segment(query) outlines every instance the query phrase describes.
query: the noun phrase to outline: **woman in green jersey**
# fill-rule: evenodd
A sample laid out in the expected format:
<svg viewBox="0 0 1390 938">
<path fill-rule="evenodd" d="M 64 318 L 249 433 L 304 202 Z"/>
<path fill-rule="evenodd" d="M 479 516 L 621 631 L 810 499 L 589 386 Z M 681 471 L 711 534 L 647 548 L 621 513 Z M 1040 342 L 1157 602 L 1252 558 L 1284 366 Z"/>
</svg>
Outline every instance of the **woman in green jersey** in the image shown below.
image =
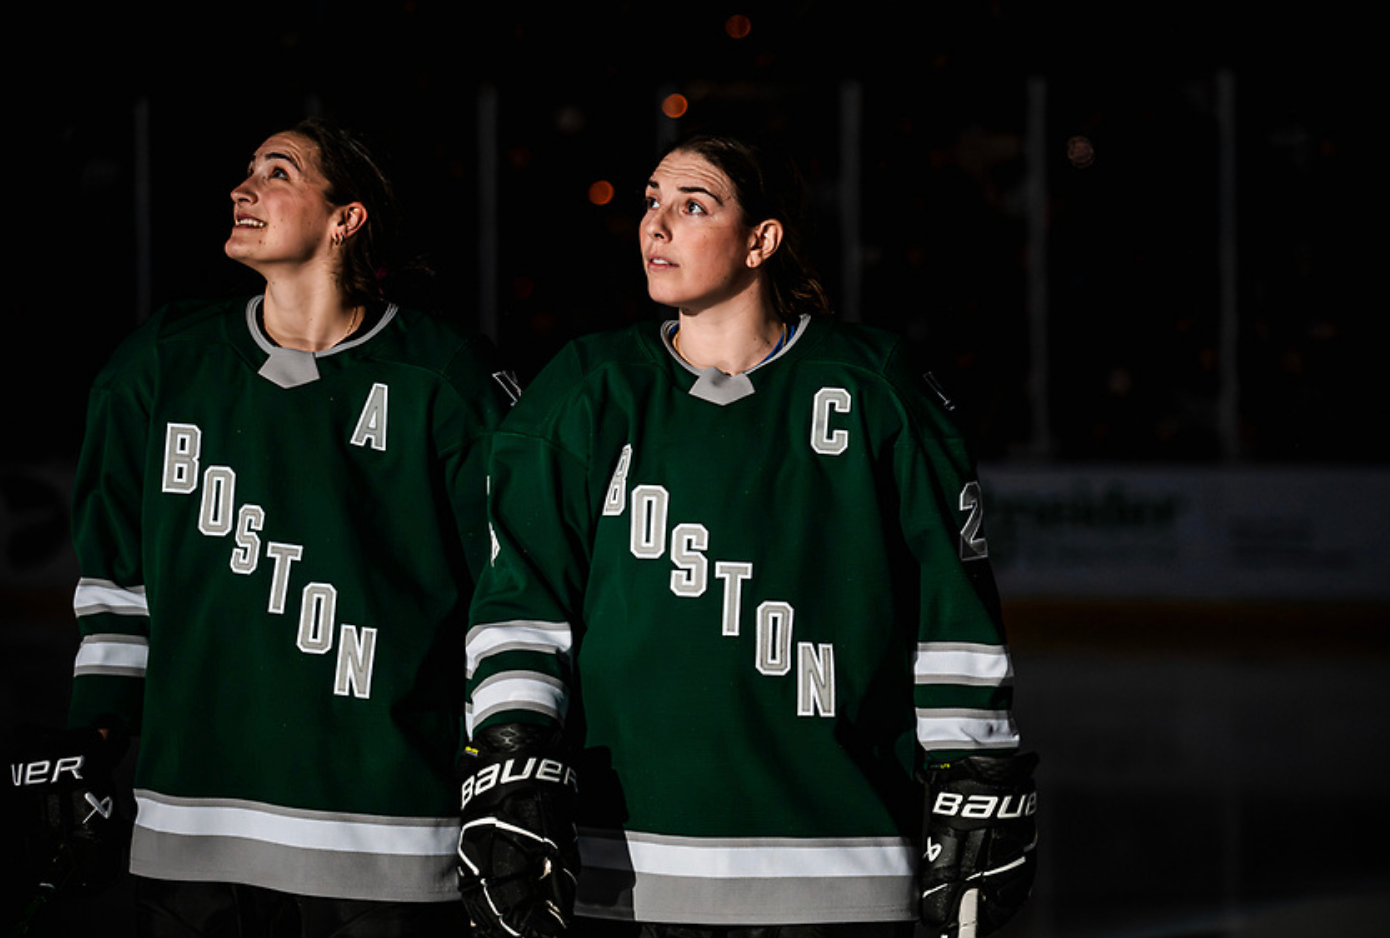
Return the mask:
<svg viewBox="0 0 1390 938">
<path fill-rule="evenodd" d="M 459 827 L 453 771 L 459 745 L 462 687 L 443 663 L 461 642 L 474 578 L 486 558 L 485 447 L 509 400 L 488 341 L 395 302 L 399 219 L 391 185 L 361 140 L 324 121 L 308 120 L 263 141 L 232 191 L 226 254 L 265 278 L 261 294 L 223 302 L 174 304 L 160 311 L 124 343 L 95 383 L 76 484 L 74 535 L 83 575 L 74 601 L 81 629 L 70 718 L 74 727 L 140 737 L 131 856 L 141 935 L 235 935 L 370 936 L 463 932 L 453 861 Z"/>
<path fill-rule="evenodd" d="M 1012 673 L 980 519 L 979 485 L 947 404 L 908 362 L 899 339 L 883 331 L 835 322 L 801 251 L 798 184 L 789 164 L 735 138 L 697 137 L 674 146 L 651 172 L 639 242 L 649 294 L 676 317 L 576 340 L 543 370 L 499 431 L 490 469 L 493 557 L 471 607 L 468 653 L 472 747 L 463 760 L 461 879 L 469 912 L 485 934 L 698 938 L 882 938 L 910 935 L 918 916 L 944 934 L 996 927 L 1024 900 L 1032 874 L 1030 759 L 1014 757 L 1019 741 L 1011 713 Z M 922 772 L 939 795 L 924 844 Z"/>
</svg>

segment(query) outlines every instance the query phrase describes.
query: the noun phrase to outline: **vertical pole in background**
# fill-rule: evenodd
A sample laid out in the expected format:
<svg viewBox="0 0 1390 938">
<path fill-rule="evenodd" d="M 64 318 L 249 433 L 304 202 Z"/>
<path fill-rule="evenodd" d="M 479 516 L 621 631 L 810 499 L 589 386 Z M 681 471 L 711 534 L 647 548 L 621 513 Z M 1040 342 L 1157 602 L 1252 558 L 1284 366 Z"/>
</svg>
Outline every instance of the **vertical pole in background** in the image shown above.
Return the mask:
<svg viewBox="0 0 1390 938">
<path fill-rule="evenodd" d="M 1053 449 L 1049 402 L 1050 382 L 1048 330 L 1048 206 L 1046 136 L 1047 84 L 1042 76 L 1031 76 L 1026 85 L 1026 118 L 1024 148 L 1027 227 L 1026 308 L 1029 350 L 1029 372 L 1026 385 L 1031 415 L 1031 432 L 1027 450 L 1032 457 L 1049 457 Z"/>
<path fill-rule="evenodd" d="M 479 331 L 496 342 L 500 341 L 500 325 L 498 285 L 499 276 L 498 219 L 498 116 L 499 106 L 497 89 L 485 83 L 478 91 L 477 141 L 479 218 L 478 247 L 478 301 Z"/>
<path fill-rule="evenodd" d="M 152 313 L 152 202 L 151 185 L 150 102 L 146 95 L 135 100 L 132 111 L 133 135 L 133 204 L 135 239 L 135 318 L 137 324 L 147 319 Z"/>
<path fill-rule="evenodd" d="M 860 189 L 861 163 L 862 84 L 850 79 L 842 83 L 840 93 L 840 137 L 839 210 L 841 234 L 842 288 L 838 312 L 841 319 L 850 322 L 859 322 L 862 278 L 862 258 L 860 220 L 862 194 Z"/>
<path fill-rule="evenodd" d="M 1228 461 L 1239 456 L 1237 343 L 1238 333 L 1236 202 L 1235 80 L 1230 69 L 1219 69 L 1214 77 L 1218 143 L 1217 191 L 1219 276 L 1217 430 L 1221 456 Z M 1221 801 L 1222 911 L 1228 928 L 1238 921 L 1242 891 L 1243 843 L 1241 796 L 1237 766 L 1232 755 L 1238 749 L 1233 745 L 1227 748 L 1221 769 Z M 1228 712 L 1235 712 L 1232 701 Z"/>
<path fill-rule="evenodd" d="M 1238 457 L 1240 448 L 1238 423 L 1239 385 L 1237 344 L 1239 331 L 1238 318 L 1236 191 L 1235 80 L 1229 68 L 1216 73 L 1216 108 L 1218 143 L 1218 221 L 1219 297 L 1217 433 L 1222 456 L 1228 460 Z"/>
</svg>

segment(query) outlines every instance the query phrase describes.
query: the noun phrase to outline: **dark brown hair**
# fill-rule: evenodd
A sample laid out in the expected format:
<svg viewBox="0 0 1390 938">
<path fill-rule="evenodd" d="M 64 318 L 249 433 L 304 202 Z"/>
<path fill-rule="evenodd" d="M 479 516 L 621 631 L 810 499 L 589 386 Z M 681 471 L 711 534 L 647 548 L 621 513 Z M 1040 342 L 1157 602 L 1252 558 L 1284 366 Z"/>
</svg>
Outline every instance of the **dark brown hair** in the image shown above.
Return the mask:
<svg viewBox="0 0 1390 938">
<path fill-rule="evenodd" d="M 287 131 L 311 142 L 317 148 L 317 164 L 328 185 L 326 197 L 334 207 L 360 201 L 366 209 L 367 220 L 361 228 L 343 243 L 341 251 L 342 264 L 338 281 L 350 300 L 359 304 L 385 301 L 390 280 L 401 271 L 402 261 L 400 257 L 401 214 L 392 185 L 365 143 L 351 132 L 325 119 L 309 117 Z"/>
<path fill-rule="evenodd" d="M 784 232 L 781 244 L 767 262 L 768 282 L 775 311 L 783 321 L 794 322 L 803 314 L 822 316 L 831 314 L 829 299 L 807 255 L 805 246 L 806 198 L 803 180 L 795 164 L 789 157 L 763 145 L 721 133 L 702 133 L 676 141 L 662 155 L 678 152 L 698 155 L 722 172 L 729 180 L 742 210 L 744 224 L 750 227 L 770 218 L 780 222 Z"/>
</svg>

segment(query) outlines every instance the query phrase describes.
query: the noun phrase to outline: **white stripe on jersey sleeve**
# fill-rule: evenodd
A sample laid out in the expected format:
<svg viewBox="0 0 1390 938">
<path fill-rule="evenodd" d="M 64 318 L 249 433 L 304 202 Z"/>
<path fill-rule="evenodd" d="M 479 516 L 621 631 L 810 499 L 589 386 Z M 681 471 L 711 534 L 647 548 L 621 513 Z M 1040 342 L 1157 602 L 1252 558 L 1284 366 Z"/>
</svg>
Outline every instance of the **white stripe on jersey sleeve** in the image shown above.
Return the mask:
<svg viewBox="0 0 1390 938">
<path fill-rule="evenodd" d="M 974 751 L 1018 748 L 1019 735 L 1010 711 L 951 708 L 917 710 L 917 735 L 920 746 L 926 751 L 949 750 L 961 750 Z"/>
<path fill-rule="evenodd" d="M 477 667 L 486 658 L 508 651 L 521 650 L 567 658 L 571 651 L 573 641 L 569 623 L 564 621 L 554 622 L 513 620 L 513 621 L 481 624 L 470 629 L 466 640 L 467 675 L 471 678 Z"/>
<path fill-rule="evenodd" d="M 919 643 L 914 660 L 914 675 L 917 684 L 951 684 L 973 686 L 1007 686 L 1013 683 L 1013 670 L 1008 649 L 1002 646 L 959 642 Z"/>
<path fill-rule="evenodd" d="M 84 637 L 75 656 L 74 676 L 95 675 L 133 677 L 143 677 L 146 671 L 148 656 L 148 641 L 145 637 L 122 634 L 95 634 Z"/>
<path fill-rule="evenodd" d="M 73 604 L 75 613 L 79 617 L 104 613 L 130 616 L 149 614 L 144 586 L 130 588 L 122 587 L 111 581 L 91 578 L 81 578 L 74 594 Z"/>
<path fill-rule="evenodd" d="M 466 729 L 470 738 L 476 725 L 495 713 L 518 710 L 540 713 L 559 723 L 563 722 L 568 700 L 564 685 L 558 680 L 547 675 L 523 671 L 510 671 L 493 675 L 473 688 L 466 712 Z"/>
</svg>

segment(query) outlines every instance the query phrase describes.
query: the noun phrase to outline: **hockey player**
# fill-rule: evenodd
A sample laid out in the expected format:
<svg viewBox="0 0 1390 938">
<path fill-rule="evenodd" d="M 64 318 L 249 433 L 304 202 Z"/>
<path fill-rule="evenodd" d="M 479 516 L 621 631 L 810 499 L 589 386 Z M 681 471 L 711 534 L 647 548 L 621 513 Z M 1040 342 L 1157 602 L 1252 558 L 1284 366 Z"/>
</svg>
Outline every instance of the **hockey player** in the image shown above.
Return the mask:
<svg viewBox="0 0 1390 938">
<path fill-rule="evenodd" d="M 471 916 L 485 935 L 866 938 L 910 935 L 918 917 L 937 935 L 988 934 L 1023 904 L 1033 877 L 1033 756 L 1021 756 L 1012 710 L 1012 672 L 982 526 L 980 489 L 946 401 L 910 365 L 893 335 L 828 320 L 825 294 L 802 260 L 794 173 L 759 149 L 729 138 L 701 137 L 675 146 L 651 174 L 640 238 L 649 294 L 677 317 L 576 340 L 545 368 L 499 431 L 489 471 L 493 555 L 472 606 L 467 656 L 471 745 L 464 758 L 460 882 Z M 922 780 L 932 793 L 925 825 Z"/>
<path fill-rule="evenodd" d="M 246 300 L 176 304 L 159 312 L 122 345 L 95 383 L 75 488 L 74 533 L 82 574 L 74 602 L 81 632 L 70 717 L 72 726 L 139 738 L 131 860 L 142 936 L 463 934 L 453 861 L 459 828 L 454 770 L 461 733 L 463 684 L 444 664 L 462 644 L 475 574 L 486 558 L 485 467 L 489 436 L 510 401 L 488 343 L 391 301 L 398 233 L 392 188 L 358 138 L 313 119 L 267 139 L 255 152 L 244 180 L 233 189 L 226 254 L 265 277 L 264 293 Z M 70 738 L 99 749 L 89 733 Z"/>
</svg>

